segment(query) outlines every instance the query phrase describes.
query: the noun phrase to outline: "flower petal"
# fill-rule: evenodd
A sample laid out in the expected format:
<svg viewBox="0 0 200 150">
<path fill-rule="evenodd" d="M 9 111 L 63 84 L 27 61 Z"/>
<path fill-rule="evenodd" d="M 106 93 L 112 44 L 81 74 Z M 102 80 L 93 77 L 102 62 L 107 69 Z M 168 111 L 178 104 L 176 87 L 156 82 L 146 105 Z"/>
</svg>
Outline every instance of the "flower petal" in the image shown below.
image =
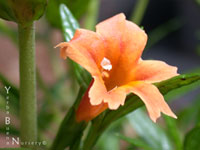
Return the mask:
<svg viewBox="0 0 200 150">
<path fill-rule="evenodd" d="M 165 114 L 174 118 L 178 118 L 176 116 L 171 110 L 168 105 L 165 101 L 162 95 L 157 88 L 157 87 L 151 84 L 143 82 L 134 82 L 130 84 L 129 83 L 130 88 L 130 92 L 134 93 L 135 94 L 141 98 L 141 99 L 145 104 L 147 108 L 149 115 L 152 120 L 152 121 L 156 122 L 157 118 L 161 117 L 160 116 L 160 113 L 162 112 Z"/>
<path fill-rule="evenodd" d="M 88 89 L 82 99 L 76 113 L 76 119 L 78 122 L 83 121 L 83 120 L 87 122 L 91 120 L 97 116 L 109 107 L 111 109 L 117 109 L 120 105 L 124 105 L 126 94 L 125 90 L 120 88 L 116 88 L 108 92 L 101 78 L 97 77 L 93 77 L 94 79 L 90 85 Z"/>
<path fill-rule="evenodd" d="M 102 79 L 99 77 L 92 77 L 94 78 L 94 82 L 89 92 L 90 103 L 93 105 L 98 105 L 102 103 L 102 102 L 107 103 L 109 108 L 112 109 L 117 109 L 120 105 L 124 105 L 125 100 L 126 96 L 126 92 L 124 88 L 117 88 L 117 87 L 111 90 L 112 91 L 107 91 L 107 90 Z"/>
<path fill-rule="evenodd" d="M 142 61 L 144 60 L 140 60 L 136 68 L 132 73 L 134 77 L 133 80 L 136 81 L 143 81 L 151 83 L 159 82 L 165 80 L 169 79 L 170 78 L 178 75 L 177 71 L 177 67 L 171 66 L 162 61 L 148 60 Z"/>
<path fill-rule="evenodd" d="M 104 104 L 103 102 L 98 105 L 93 106 L 90 102 L 91 101 L 88 95 L 89 91 L 91 90 L 91 86 L 93 85 L 94 80 L 93 80 L 85 93 L 82 99 L 76 112 L 76 118 L 77 122 L 84 121 L 88 122 L 89 121 L 96 117 L 97 116 L 102 112 L 108 108 L 108 106 L 105 102 Z"/>
<path fill-rule="evenodd" d="M 104 84 L 104 82 L 101 77 L 98 77 L 94 76 L 93 79 L 94 77 L 94 82 L 91 87 L 89 91 L 90 104 L 91 103 L 93 105 L 98 105 L 102 103 L 105 96 L 106 96 L 107 90 Z"/>
<path fill-rule="evenodd" d="M 66 58 L 68 57 L 79 64 L 83 67 L 89 72 L 93 75 L 99 75 L 100 73 L 99 68 L 101 68 L 100 65 L 101 62 L 104 57 L 104 52 L 105 48 L 104 47 L 104 43 L 100 36 L 94 32 L 82 29 L 77 29 L 73 39 L 69 42 L 65 42 L 61 43 L 56 47 L 61 47 L 61 57 L 65 59 Z"/>
<path fill-rule="evenodd" d="M 141 56 L 143 50 L 146 44 L 147 38 L 147 36 L 143 30 L 141 29 L 135 24 L 129 21 L 126 21 L 125 18 L 124 14 L 119 14 L 102 22 L 97 25 L 96 28 L 98 34 L 101 35 L 105 42 L 106 49 L 105 53 L 105 57 L 109 59 L 110 60 L 113 67 L 109 74 L 110 74 L 110 77 L 106 79 L 105 80 L 106 87 L 110 90 L 116 86 L 120 86 L 130 81 L 131 77 L 130 70 L 134 67 Z M 123 77 L 126 76 L 126 78 Z"/>
<path fill-rule="evenodd" d="M 112 61 L 110 62 L 113 64 L 115 64 L 118 60 L 119 55 L 120 57 L 120 47 L 121 39 L 123 36 L 125 28 L 125 18 L 124 14 L 119 14 L 106 20 L 96 25 L 96 32 L 100 35 L 101 35 L 103 39 L 104 39 L 107 44 L 106 43 L 107 48 L 106 53 L 106 58 L 107 58 Z"/>
<path fill-rule="evenodd" d="M 115 88 L 107 93 L 106 97 L 104 98 L 104 102 L 108 104 L 109 109 L 113 109 L 114 110 L 119 109 L 117 108 L 121 105 L 124 105 L 126 97 L 126 92 L 124 88 L 116 88 L 118 87 Z"/>
</svg>

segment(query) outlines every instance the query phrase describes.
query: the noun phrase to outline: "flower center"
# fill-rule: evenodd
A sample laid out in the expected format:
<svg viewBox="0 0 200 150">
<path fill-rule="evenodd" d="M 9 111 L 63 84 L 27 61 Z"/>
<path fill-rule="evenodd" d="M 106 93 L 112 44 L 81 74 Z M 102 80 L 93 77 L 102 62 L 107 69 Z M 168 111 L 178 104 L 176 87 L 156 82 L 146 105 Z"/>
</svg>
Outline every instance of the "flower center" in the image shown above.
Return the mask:
<svg viewBox="0 0 200 150">
<path fill-rule="evenodd" d="M 102 68 L 101 73 L 102 71 L 102 76 L 108 78 L 109 76 L 108 70 L 109 72 L 112 68 L 112 66 L 110 60 L 104 57 L 102 61 L 101 62 L 101 66 Z"/>
<path fill-rule="evenodd" d="M 101 65 L 103 69 L 110 71 L 112 68 L 112 66 L 110 60 L 104 57 L 102 61 L 101 60 Z"/>
</svg>

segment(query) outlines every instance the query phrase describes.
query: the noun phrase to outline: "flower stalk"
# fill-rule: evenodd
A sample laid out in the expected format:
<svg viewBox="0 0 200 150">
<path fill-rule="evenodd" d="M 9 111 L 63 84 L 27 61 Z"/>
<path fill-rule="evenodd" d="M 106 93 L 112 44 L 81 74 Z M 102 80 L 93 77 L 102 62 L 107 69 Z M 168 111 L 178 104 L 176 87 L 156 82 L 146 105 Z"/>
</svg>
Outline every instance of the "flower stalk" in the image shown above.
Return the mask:
<svg viewBox="0 0 200 150">
<path fill-rule="evenodd" d="M 24 26 L 21 24 L 18 25 L 18 29 L 19 49 L 19 54 L 20 74 L 20 118 L 21 122 L 20 133 L 20 140 L 23 142 L 36 142 L 37 140 L 37 123 L 36 102 L 36 83 L 35 52 L 35 32 L 34 23 Z M 35 147 L 32 145 L 22 145 L 22 147 L 33 148 Z"/>
<path fill-rule="evenodd" d="M 80 145 L 81 138 L 83 134 L 84 129 L 86 128 L 87 124 L 86 122 L 77 122 L 75 118 L 76 110 L 85 91 L 84 87 L 82 85 L 79 90 L 78 96 L 73 105 L 68 112 L 64 118 L 60 126 L 56 136 L 50 149 L 51 150 L 63 150 L 67 147 L 71 148 L 69 149 L 72 150 L 78 150 Z"/>
<path fill-rule="evenodd" d="M 92 121 L 92 126 L 91 126 L 87 136 L 85 140 L 83 145 L 83 149 L 81 150 L 85 150 L 92 149 L 93 147 L 96 143 L 98 139 L 101 135 L 103 133 L 104 129 L 102 126 L 102 121 L 104 117 L 103 113 L 102 115 L 100 115 Z"/>
<path fill-rule="evenodd" d="M 140 25 L 144 15 L 149 2 L 149 0 L 138 0 L 135 7 L 130 19 L 131 20 L 137 24 Z"/>
</svg>

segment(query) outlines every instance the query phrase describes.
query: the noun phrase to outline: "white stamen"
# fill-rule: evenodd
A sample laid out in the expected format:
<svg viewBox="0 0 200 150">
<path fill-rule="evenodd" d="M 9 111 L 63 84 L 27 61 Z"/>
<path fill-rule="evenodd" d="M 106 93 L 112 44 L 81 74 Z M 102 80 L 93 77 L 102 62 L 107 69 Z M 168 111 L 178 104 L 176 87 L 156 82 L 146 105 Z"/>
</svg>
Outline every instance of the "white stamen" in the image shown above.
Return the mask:
<svg viewBox="0 0 200 150">
<path fill-rule="evenodd" d="M 101 60 L 101 65 L 103 69 L 110 71 L 112 68 L 112 66 L 110 60 L 104 57 L 102 61 Z"/>
</svg>

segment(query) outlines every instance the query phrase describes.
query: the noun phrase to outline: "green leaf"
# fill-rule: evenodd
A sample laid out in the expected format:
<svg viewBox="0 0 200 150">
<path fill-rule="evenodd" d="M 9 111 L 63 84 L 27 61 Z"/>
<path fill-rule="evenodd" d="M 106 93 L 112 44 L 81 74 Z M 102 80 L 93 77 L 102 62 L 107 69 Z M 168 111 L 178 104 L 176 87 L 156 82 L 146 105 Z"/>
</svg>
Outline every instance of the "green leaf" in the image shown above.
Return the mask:
<svg viewBox="0 0 200 150">
<path fill-rule="evenodd" d="M 127 116 L 132 126 L 138 135 L 145 140 L 148 145 L 154 149 L 159 150 L 163 149 L 166 150 L 173 150 L 171 141 L 169 139 L 163 129 L 160 128 L 157 124 L 153 123 L 150 119 L 141 109 L 137 109 L 137 110 Z"/>
<path fill-rule="evenodd" d="M 121 119 L 120 119 L 111 125 L 108 130 L 106 130 L 102 136 L 97 143 L 95 147 L 95 149 L 100 150 L 120 150 L 120 140 L 116 135 L 116 133 L 120 132 L 122 129 L 122 127 L 124 123 L 127 120 L 123 118 Z"/>
<path fill-rule="evenodd" d="M 155 149 L 149 146 L 143 141 L 139 139 L 127 137 L 120 134 L 117 134 L 117 136 L 121 139 L 134 146 L 135 147 L 139 148 L 143 148 L 145 150 L 155 150 Z"/>
<path fill-rule="evenodd" d="M 49 0 L 48 3 L 47 9 L 46 12 L 46 17 L 50 24 L 57 28 L 60 28 L 61 30 L 62 24 L 59 12 L 59 8 L 60 4 L 65 4 L 71 11 L 78 20 L 84 13 L 87 9 L 88 5 L 90 1 L 91 0 L 83 0 L 85 1 L 81 0 Z"/>
<path fill-rule="evenodd" d="M 193 102 L 192 104 L 188 105 L 187 106 L 187 107 L 180 111 L 179 115 L 178 113 L 178 118 L 180 118 L 176 121 L 178 121 L 179 125 L 182 129 L 184 131 L 188 129 L 189 128 L 191 128 L 191 125 L 197 124 L 199 120 L 200 104 L 200 94 Z"/>
<path fill-rule="evenodd" d="M 184 150 L 200 150 L 200 141 L 199 143 L 200 139 L 200 127 L 196 127 L 194 128 L 188 133 L 187 134 L 184 141 Z"/>
<path fill-rule="evenodd" d="M 167 128 L 167 132 L 171 140 L 171 142 L 172 140 L 175 146 L 175 149 L 178 150 L 182 150 L 182 142 L 180 132 L 178 127 L 177 126 L 176 119 L 170 117 L 165 115 L 163 115 Z"/>
<path fill-rule="evenodd" d="M 180 98 L 191 91 L 193 91 L 200 87 L 200 80 L 198 81 L 193 84 L 191 84 L 187 86 L 182 87 L 169 93 L 165 96 L 165 99 L 170 101 L 176 99 Z M 189 71 L 188 73 L 191 73 L 189 74 L 193 73 L 200 74 L 200 70 L 199 68 L 195 68 L 195 69 Z"/>
<path fill-rule="evenodd" d="M 85 91 L 84 88 L 80 88 L 79 93 L 77 97 L 77 99 L 74 104 L 70 109 L 69 111 L 62 122 L 59 129 L 55 139 L 51 148 L 51 150 L 62 150 L 66 148 L 67 147 L 73 147 L 74 145 L 75 144 L 79 144 L 79 142 L 83 134 L 84 129 L 86 128 L 87 124 L 86 122 L 77 122 L 75 118 L 76 110 L 83 95 Z M 78 140 L 78 143 L 77 142 Z"/>
<path fill-rule="evenodd" d="M 200 87 L 200 81 L 198 81 L 193 84 L 179 88 L 179 89 L 173 91 L 166 95 L 165 99 L 170 101 L 173 100 L 180 98 L 186 94 L 190 92 L 195 90 Z"/>
<path fill-rule="evenodd" d="M 62 22 L 62 29 L 64 38 L 66 42 L 70 41 L 73 37 L 76 30 L 77 29 L 79 28 L 79 24 L 70 11 L 64 4 L 61 4 L 60 7 L 60 14 Z"/>
<path fill-rule="evenodd" d="M 79 28 L 79 25 L 77 21 L 73 16 L 69 9 L 63 4 L 61 4 L 60 7 L 60 14 L 62 22 L 62 31 L 65 41 L 70 41 L 73 37 L 76 30 L 77 29 Z M 78 64 L 74 62 L 71 60 L 69 60 L 69 64 L 70 64 L 71 71 L 78 81 L 79 84 L 85 86 L 83 87 L 87 88 L 91 80 L 91 77 L 87 71 Z"/>
<path fill-rule="evenodd" d="M 105 132 L 99 140 L 95 147 L 95 149 L 100 150 L 113 150 L 111 149 L 116 150 L 120 150 L 119 140 L 120 139 L 116 137 L 115 134 L 116 133 L 110 132 Z"/>
<path fill-rule="evenodd" d="M 38 127 L 41 131 L 45 132 L 44 131 L 49 128 L 50 124 L 54 119 L 55 115 L 53 111 L 52 113 L 52 109 L 50 112 L 48 107 L 47 105 L 43 105 L 40 112 L 39 111 L 38 118 Z"/>
</svg>

